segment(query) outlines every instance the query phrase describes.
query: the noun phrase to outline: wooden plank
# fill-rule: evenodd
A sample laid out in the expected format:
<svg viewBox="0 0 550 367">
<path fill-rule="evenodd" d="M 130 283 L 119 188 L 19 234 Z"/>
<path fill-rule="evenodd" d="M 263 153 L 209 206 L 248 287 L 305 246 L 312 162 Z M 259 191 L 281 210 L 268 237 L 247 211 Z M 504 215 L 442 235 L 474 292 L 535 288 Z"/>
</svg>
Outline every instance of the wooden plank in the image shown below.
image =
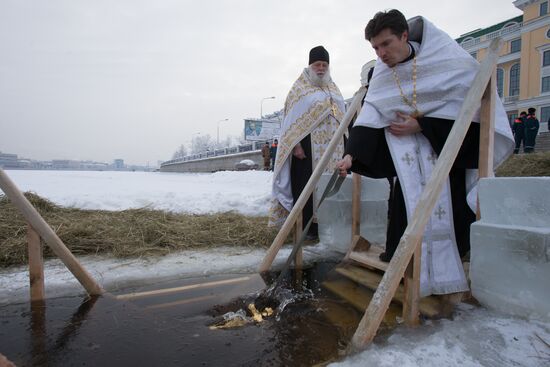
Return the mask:
<svg viewBox="0 0 550 367">
<path fill-rule="evenodd" d="M 404 321 L 407 326 L 416 326 L 420 324 L 419 314 L 420 315 L 419 305 L 420 295 L 420 270 L 421 246 L 418 245 L 413 256 L 408 265 L 404 275 L 404 289 L 403 312 L 403 317 Z"/>
<path fill-rule="evenodd" d="M 141 292 L 135 292 L 121 295 L 117 295 L 113 298 L 120 300 L 126 300 L 147 297 L 163 295 L 175 293 L 182 292 L 193 289 L 213 287 L 224 285 L 231 284 L 248 281 L 253 277 L 249 276 L 241 277 L 216 281 L 202 283 L 170 288 Z"/>
<path fill-rule="evenodd" d="M 432 173 L 402 237 L 400 241 L 396 252 L 391 260 L 384 276 L 352 339 L 352 346 L 356 349 L 362 349 L 374 338 L 385 313 L 411 259 L 416 250 L 416 247 L 420 245 L 424 230 L 441 190 L 464 139 L 483 93 L 491 76 L 498 59 L 498 54 L 503 41 L 499 38 L 492 41 L 489 47 L 487 56 L 480 66 L 473 83 L 466 96 L 458 116 L 449 135 Z"/>
<path fill-rule="evenodd" d="M 31 301 L 39 301 L 45 299 L 44 274 L 43 251 L 41 241 L 39 236 L 29 223 L 27 226 L 27 237 L 28 249 L 29 269 L 30 291 L 30 297 Z"/>
<path fill-rule="evenodd" d="M 193 303 L 207 301 L 219 297 L 219 295 L 204 295 L 206 296 L 195 297 L 193 298 L 180 300 L 166 303 L 153 305 L 151 306 L 145 307 L 145 310 L 162 309 L 167 308 L 184 305 Z"/>
<path fill-rule="evenodd" d="M 349 260 L 351 253 L 355 251 L 356 247 L 360 246 L 364 250 L 368 250 L 371 244 L 365 239 L 360 235 L 361 208 L 360 207 L 361 183 L 361 177 L 359 174 L 353 173 L 352 180 L 352 225 L 351 229 L 352 233 L 351 240 L 348 250 L 345 255 L 344 260 L 345 261 Z"/>
<path fill-rule="evenodd" d="M 362 252 L 358 251 L 354 251 L 349 254 L 349 259 L 354 261 L 364 266 L 370 267 L 384 271 L 386 271 L 388 267 L 388 263 L 384 262 L 379 259 L 380 254 L 384 251 L 380 246 L 371 246 L 368 251 Z"/>
<path fill-rule="evenodd" d="M 344 300 L 350 304 L 356 309 L 361 312 L 366 308 L 373 296 L 373 292 L 347 279 L 335 279 L 322 282 L 323 287 Z M 401 312 L 401 306 L 392 303 L 384 317 L 384 323 L 390 326 L 394 326 L 397 324 L 396 320 L 396 316 L 399 316 Z"/>
<path fill-rule="evenodd" d="M 291 230 L 297 218 L 301 213 L 309 197 L 315 188 L 319 179 L 331 157 L 334 151 L 340 142 L 351 120 L 361 103 L 366 93 L 366 87 L 362 86 L 356 93 L 351 104 L 346 113 L 338 129 L 332 138 L 326 150 L 321 158 L 303 190 L 273 242 L 272 243 L 259 267 L 259 272 L 264 272 L 268 270 Z"/>
<path fill-rule="evenodd" d="M 382 275 L 372 271 L 354 266 L 346 266 L 342 267 L 338 267 L 334 270 L 340 274 L 374 291 L 377 289 L 382 277 Z M 433 318 L 438 318 L 444 315 L 445 310 L 443 302 L 436 297 L 424 297 L 419 299 L 419 312 L 428 317 Z M 404 304 L 405 295 L 404 288 L 401 284 L 397 289 L 394 295 L 393 300 L 402 304 Z"/>
<path fill-rule="evenodd" d="M 352 178 L 352 228 L 351 226 L 352 233 L 352 238 L 355 236 L 360 236 L 360 232 L 361 210 L 360 206 L 361 188 L 361 175 L 357 174 L 358 173 L 353 173 Z"/>
<path fill-rule="evenodd" d="M 302 235 L 303 231 L 303 215 L 302 211 L 299 216 L 298 216 L 295 224 L 294 241 L 295 245 L 299 240 Z M 298 272 L 299 271 L 303 268 L 303 250 L 301 246 L 300 248 L 296 250 L 294 262 L 295 262 L 295 268 Z"/>
<path fill-rule="evenodd" d="M 17 208 L 25 219 L 59 258 L 87 291 L 91 295 L 101 295 L 104 291 L 101 287 L 82 266 L 53 230 L 45 221 L 31 204 L 18 189 L 4 171 L 0 168 L 0 188 Z"/>
<path fill-rule="evenodd" d="M 479 178 L 490 177 L 494 176 L 493 164 L 494 144 L 495 110 L 495 106 L 496 100 L 495 96 L 496 92 L 496 65 L 491 78 L 491 79 L 482 98 L 480 113 L 480 136 L 479 159 Z M 479 206 L 479 199 L 478 202 L 476 213 L 477 220 L 480 220 L 481 216 Z"/>
</svg>

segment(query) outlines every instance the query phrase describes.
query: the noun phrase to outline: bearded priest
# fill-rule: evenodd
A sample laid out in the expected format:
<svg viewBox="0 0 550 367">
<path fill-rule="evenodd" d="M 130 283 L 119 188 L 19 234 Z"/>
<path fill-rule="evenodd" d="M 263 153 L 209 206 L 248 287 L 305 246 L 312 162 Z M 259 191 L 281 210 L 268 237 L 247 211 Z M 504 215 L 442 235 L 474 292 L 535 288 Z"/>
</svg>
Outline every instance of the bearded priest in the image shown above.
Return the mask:
<svg viewBox="0 0 550 367">
<path fill-rule="evenodd" d="M 325 151 L 344 114 L 345 107 L 344 100 L 338 88 L 331 78 L 329 66 L 329 52 L 322 46 L 317 46 L 310 50 L 308 66 L 303 71 L 292 87 L 286 98 L 284 109 L 284 115 L 274 167 L 269 225 L 274 226 L 281 226 L 301 194 L 317 164 Z M 344 152 L 344 138 L 337 147 L 324 171 L 332 173 Z M 303 210 L 303 223 L 304 227 L 313 215 L 313 207 L 317 199 L 315 193 L 309 199 Z M 317 225 L 314 220 L 307 235 L 310 240 L 318 237 Z"/>
</svg>

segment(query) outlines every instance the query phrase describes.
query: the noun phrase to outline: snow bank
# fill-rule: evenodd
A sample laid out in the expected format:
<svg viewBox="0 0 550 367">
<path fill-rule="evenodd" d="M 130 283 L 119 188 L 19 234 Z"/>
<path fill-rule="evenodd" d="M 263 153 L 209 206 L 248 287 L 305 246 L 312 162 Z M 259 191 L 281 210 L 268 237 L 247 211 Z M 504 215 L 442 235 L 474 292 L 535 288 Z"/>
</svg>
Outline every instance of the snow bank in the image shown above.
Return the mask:
<svg viewBox="0 0 550 367">
<path fill-rule="evenodd" d="M 37 171 L 11 170 L 6 172 L 22 191 L 32 191 L 62 206 L 85 209 L 116 210 L 145 207 L 181 213 L 204 214 L 233 211 L 252 216 L 265 216 L 268 212 L 271 189 L 272 172 L 264 171 L 222 171 L 210 174 L 202 173 L 123 172 L 71 171 Z"/>
</svg>

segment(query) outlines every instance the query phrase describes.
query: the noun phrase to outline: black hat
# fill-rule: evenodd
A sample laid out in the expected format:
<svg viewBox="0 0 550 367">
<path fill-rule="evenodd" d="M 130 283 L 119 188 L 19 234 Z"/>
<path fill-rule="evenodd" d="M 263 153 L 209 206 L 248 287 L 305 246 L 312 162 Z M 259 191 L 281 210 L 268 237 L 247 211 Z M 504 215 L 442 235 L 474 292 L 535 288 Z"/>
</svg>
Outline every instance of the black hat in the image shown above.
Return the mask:
<svg viewBox="0 0 550 367">
<path fill-rule="evenodd" d="M 327 50 L 322 46 L 318 46 L 311 49 L 309 55 L 309 61 L 308 65 L 310 65 L 315 62 L 318 61 L 324 61 L 328 63 L 329 63 L 329 54 Z"/>
<path fill-rule="evenodd" d="M 529 115 L 530 114 L 534 114 L 536 111 L 536 109 L 532 107 L 530 108 L 528 108 Z"/>
</svg>

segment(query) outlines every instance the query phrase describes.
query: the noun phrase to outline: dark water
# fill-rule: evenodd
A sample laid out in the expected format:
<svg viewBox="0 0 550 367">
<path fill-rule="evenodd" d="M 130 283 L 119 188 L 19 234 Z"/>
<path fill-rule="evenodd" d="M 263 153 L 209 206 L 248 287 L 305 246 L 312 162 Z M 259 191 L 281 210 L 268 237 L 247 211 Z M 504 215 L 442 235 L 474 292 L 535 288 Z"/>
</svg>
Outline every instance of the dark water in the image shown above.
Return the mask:
<svg viewBox="0 0 550 367">
<path fill-rule="evenodd" d="M 207 287 L 158 296 L 154 295 L 123 300 L 110 297 L 84 298 L 74 297 L 51 299 L 41 303 L 0 306 L 0 351 L 18 366 L 310 366 L 336 360 L 348 344 L 362 315 L 357 309 L 324 289 L 322 282 L 328 276 L 335 276 L 330 271 L 336 264 L 320 263 L 300 274 L 291 274 L 283 291 L 272 305 L 280 310 L 260 323 L 252 323 L 236 328 L 213 330 L 208 328 L 225 313 L 237 311 L 256 299 L 257 292 L 266 287 L 265 280 L 269 284 L 269 277 L 261 278 L 257 275 L 244 282 Z M 154 289 L 175 287 L 242 277 L 242 275 L 229 275 L 167 282 L 146 287 L 112 291 L 113 295 L 148 291 Z"/>
</svg>

